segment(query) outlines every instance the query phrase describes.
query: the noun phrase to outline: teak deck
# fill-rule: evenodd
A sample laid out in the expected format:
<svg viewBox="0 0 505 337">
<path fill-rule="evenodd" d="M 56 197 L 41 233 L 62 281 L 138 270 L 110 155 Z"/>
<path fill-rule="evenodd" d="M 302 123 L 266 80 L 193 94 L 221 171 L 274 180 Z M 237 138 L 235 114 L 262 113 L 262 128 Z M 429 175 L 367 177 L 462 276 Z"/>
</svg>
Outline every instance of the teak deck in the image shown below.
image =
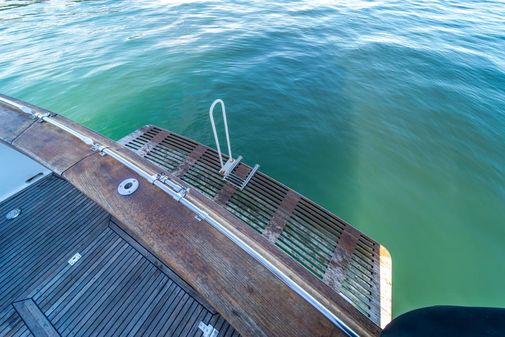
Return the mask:
<svg viewBox="0 0 505 337">
<path fill-rule="evenodd" d="M 33 158 L 65 179 L 98 205 L 120 223 L 123 229 L 149 252 L 188 283 L 200 298 L 207 302 L 244 336 L 315 336 L 346 336 L 343 332 L 312 306 L 239 247 L 205 221 L 198 221 L 192 212 L 113 158 L 94 152 L 78 138 L 47 123 L 37 123 L 27 115 L 0 103 L 0 120 L 9 122 L 0 124 L 0 139 Z M 194 187 L 188 197 L 263 255 L 336 315 L 361 336 L 378 336 L 380 332 L 377 322 L 388 318 L 390 306 L 390 259 L 385 249 L 336 217 L 262 174 L 257 174 L 244 191 L 239 192 L 215 178 L 215 152 L 180 136 L 188 154 L 171 168 L 164 168 L 175 181 Z M 57 115 L 57 120 L 120 153 L 151 174 L 160 173 L 160 165 L 166 164 L 171 155 L 161 156 L 161 162 L 155 164 L 147 155 L 168 137 L 174 135 L 158 129 L 157 134 L 136 149 L 141 156 L 127 148 Z M 139 179 L 139 189 L 130 196 L 120 196 L 117 192 L 117 185 L 126 178 Z M 320 254 L 316 242 L 326 249 L 326 255 L 314 258 Z M 137 302 L 132 299 L 132 313 L 139 315 Z M 34 306 L 29 302 L 22 302 L 28 312 Z M 46 111 L 32 105 L 21 102 L 37 111 Z M 237 169 L 247 171 L 248 167 L 242 164 Z M 316 232 L 306 232 L 308 228 L 318 228 Z M 16 313 L 11 312 L 11 321 L 16 319 Z M 246 206 L 252 202 L 257 203 L 256 207 Z M 307 216 L 307 211 L 320 220 Z M 145 132 L 139 131 L 134 136 L 140 136 Z M 107 224 L 109 229 L 118 227 Z M 350 273 L 351 267 L 358 271 Z"/>
<path fill-rule="evenodd" d="M 63 179 L 53 176 L 49 176 L 0 204 L 0 215 L 16 207 L 23 211 L 17 219 L 9 220 L 2 216 L 0 222 L 0 336 L 201 336 L 202 332 L 198 328 L 199 323 L 211 324 L 219 330 L 219 337 L 240 335 L 207 303 L 188 285 L 132 238 L 126 234 L 109 214 Z M 83 256 L 72 266 L 67 261 L 77 252 Z"/>
</svg>

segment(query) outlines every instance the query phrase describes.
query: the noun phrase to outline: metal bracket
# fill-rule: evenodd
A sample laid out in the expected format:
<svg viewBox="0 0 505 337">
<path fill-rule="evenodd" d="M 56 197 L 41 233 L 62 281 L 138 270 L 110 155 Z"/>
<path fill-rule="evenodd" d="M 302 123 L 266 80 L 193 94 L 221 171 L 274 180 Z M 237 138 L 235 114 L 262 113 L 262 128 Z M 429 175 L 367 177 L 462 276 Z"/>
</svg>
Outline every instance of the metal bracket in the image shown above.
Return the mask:
<svg viewBox="0 0 505 337">
<path fill-rule="evenodd" d="M 98 152 L 101 154 L 99 155 L 105 156 L 104 149 L 105 151 L 106 147 L 96 143 L 93 143 L 91 146 L 91 150 L 94 152 Z"/>
<path fill-rule="evenodd" d="M 180 201 L 180 199 L 184 198 L 189 192 L 189 188 L 182 186 L 175 182 L 167 176 L 164 174 L 157 174 L 156 179 L 166 185 L 171 189 L 177 194 L 177 197 L 173 197 L 178 201 Z"/>
<path fill-rule="evenodd" d="M 255 174 L 259 168 L 259 164 L 256 164 L 251 170 L 246 178 L 242 179 L 242 178 L 233 173 L 231 173 L 224 177 L 223 180 L 230 182 L 232 184 L 242 190 L 245 188 Z"/>
<path fill-rule="evenodd" d="M 240 156 L 236 159 L 234 159 L 230 157 L 226 163 L 224 165 L 219 172 L 224 178 L 222 179 L 226 179 L 226 178 L 229 174 L 233 172 L 233 171 L 238 165 L 242 159 L 242 156 Z"/>
<path fill-rule="evenodd" d="M 68 264 L 72 266 L 82 257 L 80 253 L 77 253 L 75 254 L 68 260 Z"/>
<path fill-rule="evenodd" d="M 244 181 L 241 187 L 241 189 L 244 189 L 245 187 L 249 182 L 255 174 L 259 168 L 260 167 L 259 164 L 256 164 L 250 172 Z"/>
<path fill-rule="evenodd" d="M 220 332 L 216 329 L 210 324 L 206 325 L 203 321 L 201 321 L 198 327 L 203 333 L 202 337 L 217 337 L 219 333 Z"/>
<path fill-rule="evenodd" d="M 56 114 L 55 113 L 47 112 L 41 113 L 43 112 L 37 112 L 28 107 L 24 106 L 22 106 L 21 109 L 23 112 L 31 115 L 31 118 L 39 122 L 39 123 L 43 123 L 45 118 L 50 117 L 56 116 Z"/>
</svg>

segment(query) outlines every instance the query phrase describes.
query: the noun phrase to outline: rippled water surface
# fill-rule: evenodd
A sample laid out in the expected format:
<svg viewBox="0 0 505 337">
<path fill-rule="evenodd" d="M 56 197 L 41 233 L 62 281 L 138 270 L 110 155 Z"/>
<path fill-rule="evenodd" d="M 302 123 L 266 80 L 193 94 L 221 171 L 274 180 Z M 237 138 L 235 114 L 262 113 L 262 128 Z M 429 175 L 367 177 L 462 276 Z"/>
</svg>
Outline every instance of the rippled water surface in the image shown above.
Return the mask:
<svg viewBox="0 0 505 337">
<path fill-rule="evenodd" d="M 353 0 L 268 3 L 256 1 L 230 2 L 204 1 L 94 1 L 78 2 L 62 1 L 32 2 L 0 1 L 0 91 L 63 114 L 99 132 L 116 139 L 145 124 L 157 124 L 212 146 L 212 135 L 206 113 L 214 98 L 223 98 L 227 104 L 233 147 L 251 163 L 259 162 L 265 172 L 322 204 L 389 248 L 394 260 L 394 315 L 416 307 L 437 304 L 505 306 L 505 141 L 505 3 L 501 1 L 371 1 Z"/>
</svg>

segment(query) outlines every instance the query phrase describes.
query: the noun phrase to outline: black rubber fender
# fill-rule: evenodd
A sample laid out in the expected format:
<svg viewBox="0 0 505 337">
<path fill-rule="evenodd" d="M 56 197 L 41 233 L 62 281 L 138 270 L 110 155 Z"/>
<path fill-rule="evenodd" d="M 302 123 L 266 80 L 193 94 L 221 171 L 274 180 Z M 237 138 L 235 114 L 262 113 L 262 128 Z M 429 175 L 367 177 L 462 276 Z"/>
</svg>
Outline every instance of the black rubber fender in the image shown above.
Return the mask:
<svg viewBox="0 0 505 337">
<path fill-rule="evenodd" d="M 414 310 L 401 315 L 390 322 L 381 333 L 381 337 L 505 337 L 505 308 L 499 308 L 473 307 L 451 306 L 433 306 Z"/>
</svg>

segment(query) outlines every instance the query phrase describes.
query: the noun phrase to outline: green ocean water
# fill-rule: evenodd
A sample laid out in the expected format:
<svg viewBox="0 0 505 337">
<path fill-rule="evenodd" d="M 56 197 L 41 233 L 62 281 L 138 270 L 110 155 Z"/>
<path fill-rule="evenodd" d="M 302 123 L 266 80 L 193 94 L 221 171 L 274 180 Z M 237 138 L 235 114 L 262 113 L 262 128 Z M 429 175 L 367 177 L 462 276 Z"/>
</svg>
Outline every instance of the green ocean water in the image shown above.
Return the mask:
<svg viewBox="0 0 505 337">
<path fill-rule="evenodd" d="M 207 111 L 214 98 L 222 98 L 226 103 L 234 153 L 243 155 L 249 164 L 260 163 L 263 171 L 329 209 L 390 249 L 393 259 L 393 303 L 395 316 L 414 308 L 437 304 L 451 304 L 505 307 L 505 7 L 504 1 L 294 1 L 273 3 L 257 1 L 198 1 L 0 1 L 0 92 L 58 112 L 115 140 L 146 124 L 155 124 L 213 146 Z"/>
</svg>

